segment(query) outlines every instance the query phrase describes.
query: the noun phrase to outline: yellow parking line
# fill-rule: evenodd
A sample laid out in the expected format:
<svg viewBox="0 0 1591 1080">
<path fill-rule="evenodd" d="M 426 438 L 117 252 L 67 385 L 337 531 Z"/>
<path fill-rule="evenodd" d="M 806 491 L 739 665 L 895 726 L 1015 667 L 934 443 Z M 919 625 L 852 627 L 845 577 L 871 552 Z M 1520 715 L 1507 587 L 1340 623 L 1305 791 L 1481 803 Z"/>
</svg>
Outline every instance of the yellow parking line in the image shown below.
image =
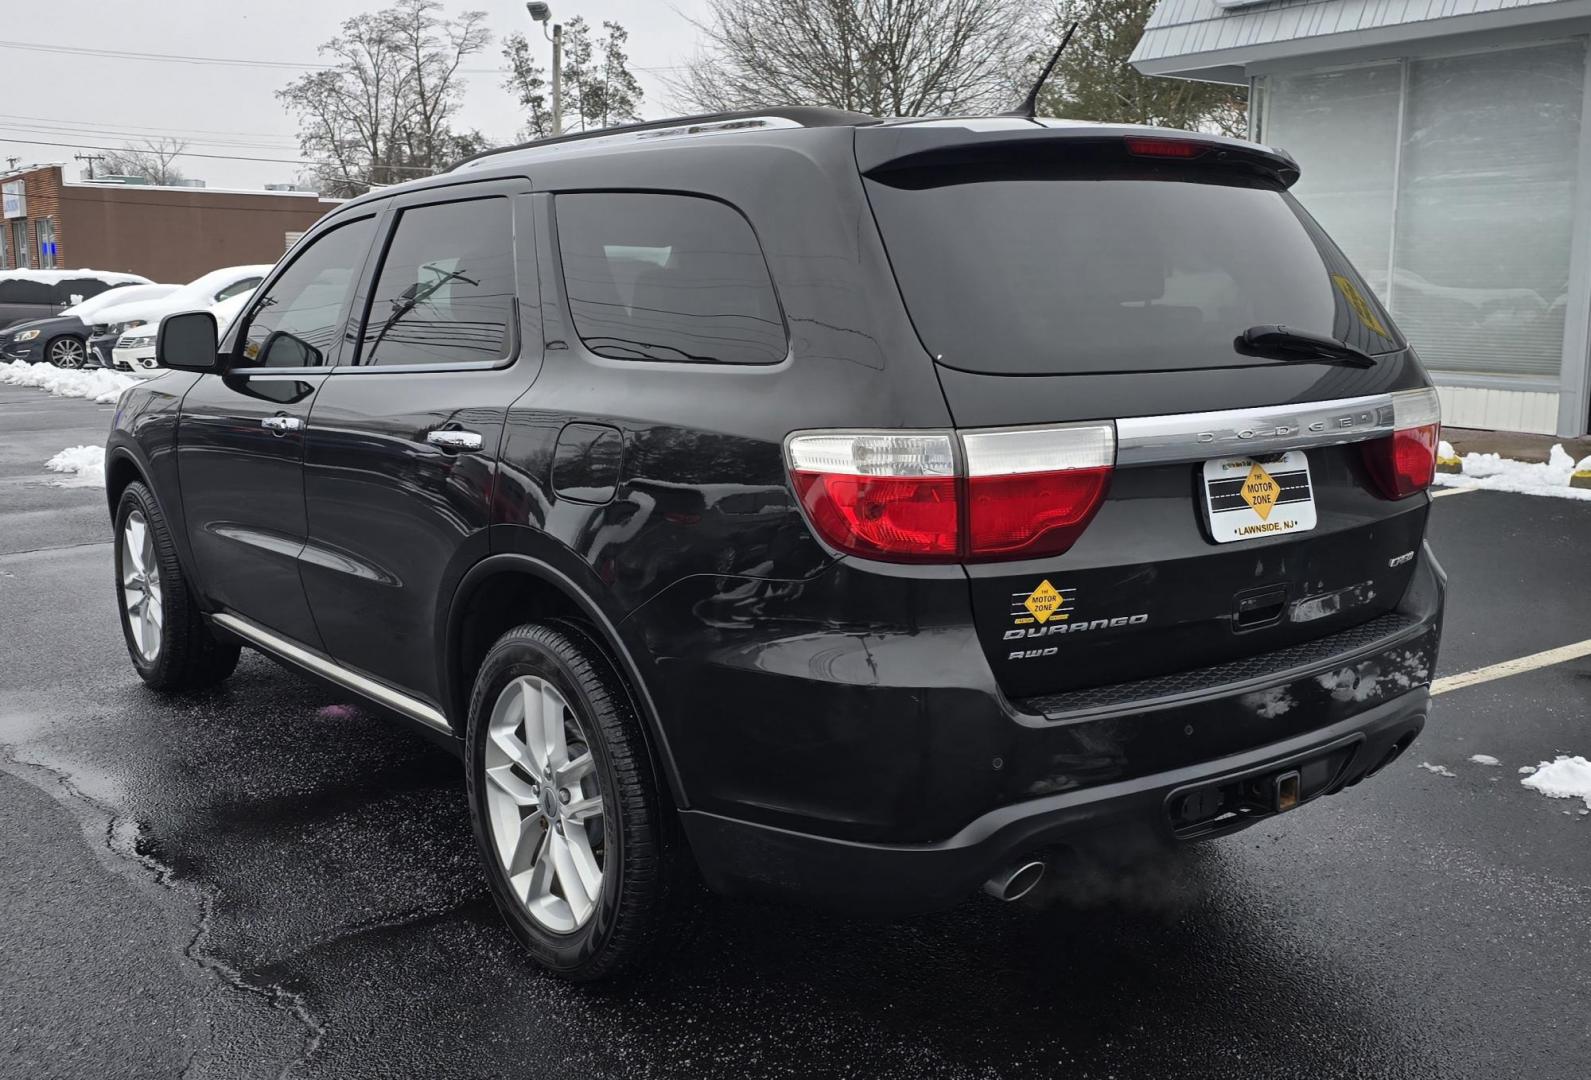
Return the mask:
<svg viewBox="0 0 1591 1080">
<path fill-rule="evenodd" d="M 1432 498 L 1437 498 L 1479 490 L 1478 488 L 1468 487 L 1442 487 L 1444 488 L 1430 490 L 1430 494 Z"/>
<path fill-rule="evenodd" d="M 1431 691 L 1433 695 L 1545 667 L 1591 655 L 1591 638 L 1583 641 L 1435 680 Z"/>
</svg>

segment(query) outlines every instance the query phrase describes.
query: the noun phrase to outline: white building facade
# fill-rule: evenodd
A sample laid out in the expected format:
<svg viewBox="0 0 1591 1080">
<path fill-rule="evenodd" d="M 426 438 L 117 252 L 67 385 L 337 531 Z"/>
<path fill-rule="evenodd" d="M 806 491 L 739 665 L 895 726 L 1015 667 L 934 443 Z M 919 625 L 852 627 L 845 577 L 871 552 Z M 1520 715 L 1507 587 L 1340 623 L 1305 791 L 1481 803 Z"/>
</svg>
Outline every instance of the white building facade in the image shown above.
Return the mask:
<svg viewBox="0 0 1591 1080">
<path fill-rule="evenodd" d="M 1251 85 L 1251 136 L 1294 154 L 1303 171 L 1294 193 L 1331 233 L 1390 309 L 1438 382 L 1447 425 L 1581 436 L 1591 429 L 1591 124 L 1590 0 L 1161 0 L 1132 58 L 1144 74 Z"/>
</svg>

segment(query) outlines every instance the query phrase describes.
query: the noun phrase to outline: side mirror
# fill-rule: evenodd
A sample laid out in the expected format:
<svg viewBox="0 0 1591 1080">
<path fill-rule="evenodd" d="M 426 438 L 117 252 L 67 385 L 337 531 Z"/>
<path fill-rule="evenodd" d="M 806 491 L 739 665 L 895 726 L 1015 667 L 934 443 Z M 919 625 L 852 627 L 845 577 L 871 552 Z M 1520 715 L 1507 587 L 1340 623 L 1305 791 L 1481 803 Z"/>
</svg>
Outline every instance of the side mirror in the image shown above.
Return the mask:
<svg viewBox="0 0 1591 1080">
<path fill-rule="evenodd" d="M 317 367 L 324 363 L 324 353 L 288 331 L 277 330 L 269 335 L 260 351 L 258 362 L 264 366 L 283 368 Z"/>
<path fill-rule="evenodd" d="M 160 366 L 176 370 L 195 372 L 210 372 L 218 369 L 220 360 L 217 345 L 217 324 L 214 315 L 207 311 L 190 311 L 166 316 L 161 322 L 157 333 L 156 348 L 156 360 Z"/>
</svg>

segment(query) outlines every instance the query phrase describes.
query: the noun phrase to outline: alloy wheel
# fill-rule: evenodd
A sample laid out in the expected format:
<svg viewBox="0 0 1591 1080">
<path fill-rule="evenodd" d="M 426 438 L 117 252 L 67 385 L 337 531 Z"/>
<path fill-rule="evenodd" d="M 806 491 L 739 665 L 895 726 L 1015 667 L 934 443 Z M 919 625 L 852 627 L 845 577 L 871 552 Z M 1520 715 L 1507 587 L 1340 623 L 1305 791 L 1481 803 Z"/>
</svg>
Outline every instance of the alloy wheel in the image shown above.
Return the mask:
<svg viewBox="0 0 1591 1080">
<path fill-rule="evenodd" d="M 513 895 L 536 923 L 552 933 L 569 934 L 585 926 L 596 910 L 601 896 L 606 850 L 604 804 L 594 759 L 577 713 L 554 684 L 536 676 L 520 676 L 509 683 L 499 695 L 491 713 L 484 752 L 487 816 L 493 843 Z"/>
<path fill-rule="evenodd" d="M 84 365 L 85 355 L 83 344 L 74 337 L 62 337 L 51 343 L 49 359 L 52 364 L 61 368 L 72 369 L 80 368 Z"/>
<path fill-rule="evenodd" d="M 118 569 L 122 584 L 128 631 L 135 647 L 144 661 L 151 662 L 157 657 L 161 648 L 163 625 L 163 597 L 152 532 L 142 512 L 134 509 L 124 522 Z"/>
</svg>

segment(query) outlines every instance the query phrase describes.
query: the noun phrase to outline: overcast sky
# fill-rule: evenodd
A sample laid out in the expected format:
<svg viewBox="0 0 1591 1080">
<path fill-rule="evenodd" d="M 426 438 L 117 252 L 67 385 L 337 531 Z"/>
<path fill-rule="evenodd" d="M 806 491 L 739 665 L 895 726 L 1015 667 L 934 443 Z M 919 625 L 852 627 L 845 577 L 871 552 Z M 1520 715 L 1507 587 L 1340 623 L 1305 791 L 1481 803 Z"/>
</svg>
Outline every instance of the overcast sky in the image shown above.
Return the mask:
<svg viewBox="0 0 1591 1080">
<path fill-rule="evenodd" d="M 290 63 L 317 63 L 316 48 L 335 34 L 344 18 L 384 6 L 382 0 L 125 0 L 44 0 L 4 5 L 0 44 L 6 91 L 0 102 L 0 157 L 16 156 L 23 162 L 64 162 L 68 179 L 78 178 L 82 166 L 73 153 L 94 153 L 90 146 L 119 146 L 144 134 L 185 137 L 195 153 L 298 160 L 296 125 L 273 94 L 296 76 L 287 69 L 107 58 L 90 54 L 19 49 L 15 45 L 157 53 Z M 630 30 L 629 56 L 645 91 L 643 117 L 667 115 L 666 92 L 659 79 L 695 52 L 697 33 L 687 18 L 704 10 L 704 0 L 552 0 L 556 19 L 582 15 L 595 26 L 610 18 Z M 512 31 L 534 31 L 544 65 L 550 64 L 550 46 L 527 17 L 522 0 L 443 0 L 449 14 L 468 9 L 486 10 L 494 44 L 465 65 L 482 73 L 469 75 L 460 122 L 498 143 L 509 141 L 523 123 L 517 105 L 502 87 L 500 40 Z M 179 163 L 185 174 L 217 187 L 250 187 L 296 179 L 302 167 L 294 164 L 184 157 Z"/>
</svg>

